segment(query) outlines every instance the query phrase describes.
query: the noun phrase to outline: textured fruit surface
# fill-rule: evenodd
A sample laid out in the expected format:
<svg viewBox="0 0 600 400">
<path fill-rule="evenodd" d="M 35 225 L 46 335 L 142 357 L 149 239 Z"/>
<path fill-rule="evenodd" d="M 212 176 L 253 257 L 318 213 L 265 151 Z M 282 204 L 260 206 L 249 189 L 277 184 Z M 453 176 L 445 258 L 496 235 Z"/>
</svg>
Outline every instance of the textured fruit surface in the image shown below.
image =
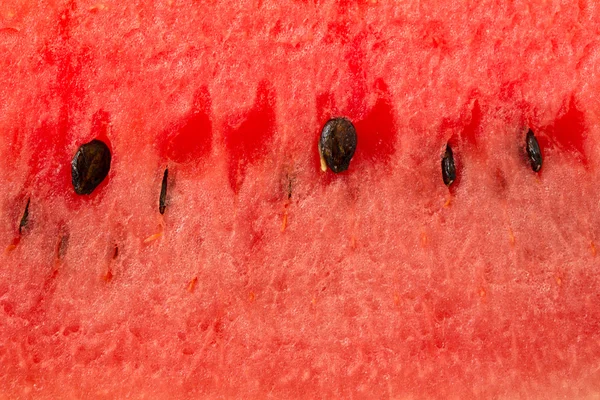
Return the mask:
<svg viewBox="0 0 600 400">
<path fill-rule="evenodd" d="M 0 374 L 0 397 L 17 398 L 444 398 L 590 398 L 600 390 L 600 265 L 597 250 L 600 245 L 599 135 L 600 125 L 600 10 L 594 1 L 303 1 L 1 1 L 0 8 L 0 240 Z M 349 170 L 340 174 L 321 173 L 317 143 L 323 124 L 334 116 L 347 116 L 356 127 L 358 142 Z M 78 147 L 96 138 L 106 143 L 112 153 L 110 174 L 88 197 L 74 194 L 69 164 Z M 524 149 L 528 127 L 535 132 L 545 161 L 540 173 L 533 172 Z M 453 147 L 457 178 L 449 190 L 443 183 L 439 164 L 447 142 Z M 164 216 L 158 211 L 163 172 L 169 169 Z M 27 225 L 18 231 L 29 198 Z"/>
</svg>

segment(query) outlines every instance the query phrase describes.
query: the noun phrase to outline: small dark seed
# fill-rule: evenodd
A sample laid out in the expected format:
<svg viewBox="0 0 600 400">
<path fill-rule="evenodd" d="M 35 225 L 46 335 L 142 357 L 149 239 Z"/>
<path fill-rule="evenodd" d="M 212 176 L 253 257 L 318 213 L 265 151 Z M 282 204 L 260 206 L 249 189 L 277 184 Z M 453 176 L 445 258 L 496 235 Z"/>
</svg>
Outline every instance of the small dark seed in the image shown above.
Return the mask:
<svg viewBox="0 0 600 400">
<path fill-rule="evenodd" d="M 319 142 L 319 151 L 321 158 L 333 172 L 338 173 L 347 170 L 351 160 L 355 152 L 357 144 L 357 137 L 355 128 L 351 122 L 347 119 L 342 117 L 337 117 L 329 120 L 324 126 L 322 130 Z"/>
<path fill-rule="evenodd" d="M 296 179 L 289 173 L 291 172 L 286 172 L 285 176 L 282 180 L 282 188 L 284 191 L 288 200 L 292 199 L 293 192 L 294 180 Z"/>
<path fill-rule="evenodd" d="M 541 168 L 543 163 L 541 151 L 537 140 L 532 130 L 529 129 L 526 136 L 526 147 L 527 153 L 531 166 L 532 170 L 535 172 L 539 172 Z"/>
<path fill-rule="evenodd" d="M 21 234 L 23 229 L 27 226 L 28 222 L 29 212 L 30 199 L 28 199 L 23 215 L 20 221 L 19 228 L 19 234 Z"/>
<path fill-rule="evenodd" d="M 82 145 L 77 151 L 71 163 L 72 182 L 75 192 L 80 195 L 90 195 L 95 189 L 106 177 L 110 169 L 111 161 L 111 154 L 107 145 L 99 140 L 95 139 L 90 142 Z"/>
<path fill-rule="evenodd" d="M 119 253 L 119 248 L 117 244 L 115 244 L 113 253 L 113 257 L 111 258 L 116 259 L 118 257 Z"/>
<path fill-rule="evenodd" d="M 69 242 L 69 234 L 67 233 L 62 235 L 58 244 L 57 249 L 57 259 L 60 259 L 59 260 L 63 259 L 66 254 Z"/>
<path fill-rule="evenodd" d="M 164 172 L 162 182 L 160 195 L 159 200 L 159 210 L 160 214 L 164 214 L 166 207 L 167 186 L 168 176 L 168 167 Z"/>
<path fill-rule="evenodd" d="M 449 144 L 447 144 L 446 149 L 441 162 L 442 174 L 443 180 L 446 186 L 450 186 L 454 182 L 456 178 L 456 171 L 454 159 L 452 150 Z"/>
</svg>

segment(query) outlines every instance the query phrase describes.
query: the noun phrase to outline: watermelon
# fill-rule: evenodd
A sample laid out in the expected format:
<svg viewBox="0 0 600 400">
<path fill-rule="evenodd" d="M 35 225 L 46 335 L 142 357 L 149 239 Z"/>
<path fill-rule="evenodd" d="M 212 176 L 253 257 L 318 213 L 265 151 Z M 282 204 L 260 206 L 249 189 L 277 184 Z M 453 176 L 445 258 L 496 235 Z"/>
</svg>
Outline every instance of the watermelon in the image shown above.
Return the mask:
<svg viewBox="0 0 600 400">
<path fill-rule="evenodd" d="M 162 1 L 4 0 L 0 6 L 0 188 L 0 398 L 596 398 L 600 390 L 600 302 L 599 245 L 600 10 L 594 1 L 424 1 L 388 2 L 344 0 Z M 356 130 L 356 148 L 346 170 L 321 169 L 320 134 L 331 118 L 345 118 Z M 76 191 L 72 171 L 84 144 L 103 142 L 111 157 L 106 177 Z M 528 132 L 532 130 L 544 166 L 535 171 Z"/>
</svg>

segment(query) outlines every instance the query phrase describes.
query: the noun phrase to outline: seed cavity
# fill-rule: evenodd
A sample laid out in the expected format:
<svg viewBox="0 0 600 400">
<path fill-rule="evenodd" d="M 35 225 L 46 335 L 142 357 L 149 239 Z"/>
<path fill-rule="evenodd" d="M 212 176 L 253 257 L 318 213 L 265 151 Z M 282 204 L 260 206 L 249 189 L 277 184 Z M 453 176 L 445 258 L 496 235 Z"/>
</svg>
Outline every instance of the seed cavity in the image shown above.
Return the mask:
<svg viewBox="0 0 600 400">
<path fill-rule="evenodd" d="M 541 151 L 537 140 L 535 136 L 533 130 L 529 129 L 526 136 L 526 149 L 532 170 L 535 172 L 539 172 L 541 168 L 543 163 Z"/>
<path fill-rule="evenodd" d="M 111 153 L 107 145 L 99 140 L 95 139 L 79 147 L 71 163 L 72 184 L 77 195 L 90 195 L 96 188 L 106 177 L 110 169 L 111 161 Z"/>
<path fill-rule="evenodd" d="M 69 243 L 69 236 L 70 236 L 68 232 L 61 234 L 56 247 L 56 259 L 58 260 L 62 260 L 65 256 L 66 255 Z"/>
<path fill-rule="evenodd" d="M 348 169 L 351 160 L 355 153 L 357 142 L 357 137 L 355 128 L 351 121 L 343 117 L 338 117 L 329 120 L 324 126 L 322 130 L 318 146 L 321 160 L 321 168 L 324 172 L 327 166 L 335 173 L 339 173 Z"/>
<path fill-rule="evenodd" d="M 18 227 L 19 234 L 21 234 L 23 229 L 27 226 L 29 218 L 29 212 L 30 198 L 28 198 L 24 212 L 19 224 L 19 229 Z"/>
<path fill-rule="evenodd" d="M 164 214 L 166 208 L 167 202 L 166 203 L 167 190 L 168 172 L 168 168 L 166 168 L 164 172 L 161 186 L 161 190 L 159 200 L 159 210 L 160 214 Z"/>
<path fill-rule="evenodd" d="M 442 177 L 445 185 L 449 187 L 456 179 L 456 171 L 452 148 L 448 143 L 441 161 Z"/>
</svg>

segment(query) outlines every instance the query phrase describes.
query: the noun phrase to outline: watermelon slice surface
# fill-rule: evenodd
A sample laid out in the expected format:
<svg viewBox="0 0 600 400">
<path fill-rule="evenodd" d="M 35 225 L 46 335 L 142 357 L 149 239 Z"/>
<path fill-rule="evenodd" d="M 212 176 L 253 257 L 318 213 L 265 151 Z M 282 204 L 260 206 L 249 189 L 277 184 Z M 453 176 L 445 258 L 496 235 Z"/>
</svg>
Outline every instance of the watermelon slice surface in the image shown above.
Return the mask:
<svg viewBox="0 0 600 400">
<path fill-rule="evenodd" d="M 594 1 L 287 1 L 3 1 L 0 5 L 0 315 L 0 398 L 544 398 L 595 399 L 600 390 L 600 189 L 598 136 L 600 128 L 600 9 Z M 323 125 L 333 116 L 349 117 L 357 129 L 357 149 L 347 172 L 321 172 L 317 143 Z M 113 156 L 109 176 L 89 195 L 75 195 L 70 176 L 71 161 L 80 146 L 96 138 L 106 142 Z M 533 173 L 524 152 L 527 129 L 535 131 L 544 159 L 542 171 Z M 447 143 L 453 146 L 458 178 L 448 189 L 442 180 L 440 161 Z M 164 169 L 169 168 L 164 215 L 158 211 Z"/>
</svg>

